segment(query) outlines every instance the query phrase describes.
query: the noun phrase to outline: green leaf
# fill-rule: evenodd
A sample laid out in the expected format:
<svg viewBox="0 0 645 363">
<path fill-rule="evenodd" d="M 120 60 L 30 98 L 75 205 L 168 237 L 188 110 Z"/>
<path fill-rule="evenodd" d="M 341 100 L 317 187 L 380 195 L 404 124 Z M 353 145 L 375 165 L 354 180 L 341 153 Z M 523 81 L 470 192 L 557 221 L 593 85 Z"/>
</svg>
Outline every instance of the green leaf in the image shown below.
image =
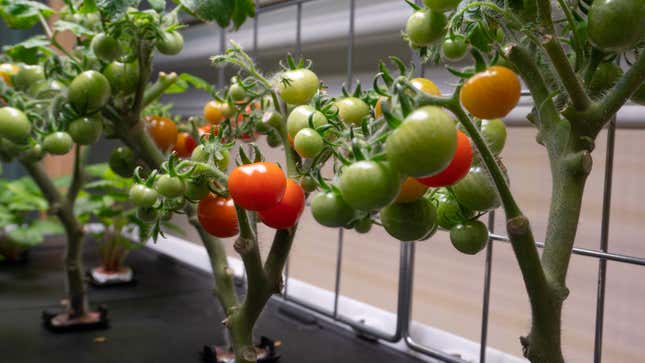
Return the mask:
<svg viewBox="0 0 645 363">
<path fill-rule="evenodd" d="M 79 12 L 83 14 L 89 13 L 93 13 L 98 11 L 98 8 L 95 0 L 84 0 L 82 5 L 79 9 Z"/>
<path fill-rule="evenodd" d="M 28 228 L 36 231 L 44 235 L 48 235 L 63 234 L 64 230 L 63 226 L 58 222 L 54 220 L 50 219 L 38 219 L 33 222 Z"/>
<path fill-rule="evenodd" d="M 54 23 L 54 30 L 61 32 L 68 30 L 74 34 L 78 36 L 91 36 L 93 33 L 93 31 L 79 24 L 62 20 L 59 20 Z"/>
<path fill-rule="evenodd" d="M 204 21 L 210 22 L 215 21 L 222 27 L 228 27 L 232 20 L 235 28 L 239 28 L 240 25 L 243 24 L 247 17 L 251 17 L 255 15 L 255 5 L 253 0 L 180 0 L 180 3 L 193 15 Z"/>
<path fill-rule="evenodd" d="M 210 92 L 213 87 L 205 80 L 196 76 L 186 73 L 181 73 L 178 77 L 176 82 L 165 91 L 166 94 L 173 94 L 182 93 L 186 91 L 190 86 Z"/>
<path fill-rule="evenodd" d="M 152 8 L 156 11 L 160 13 L 164 11 L 166 6 L 166 1 L 164 0 L 148 0 L 148 2 Z"/>
<path fill-rule="evenodd" d="M 99 0 L 95 3 L 97 7 L 104 17 L 112 21 L 120 19 L 124 15 L 126 14 L 128 7 L 138 7 L 140 0 Z"/>
<path fill-rule="evenodd" d="M 43 242 L 44 237 L 39 231 L 32 229 L 28 228 L 22 227 L 15 228 L 8 232 L 8 236 L 16 243 L 20 245 L 27 246 L 34 246 L 39 244 Z"/>
<path fill-rule="evenodd" d="M 9 46 L 3 47 L 3 52 L 13 59 L 13 61 L 29 64 L 36 64 L 42 59 L 50 56 L 55 53 L 48 47 L 50 43 L 48 39 L 43 35 L 36 35 L 22 42 Z"/>
<path fill-rule="evenodd" d="M 39 2 L 22 0 L 0 0 L 0 15 L 6 23 L 9 28 L 18 29 L 25 29 L 33 27 L 37 23 L 39 22 L 39 13 L 46 18 L 53 14 L 54 12 L 51 8 Z"/>
</svg>

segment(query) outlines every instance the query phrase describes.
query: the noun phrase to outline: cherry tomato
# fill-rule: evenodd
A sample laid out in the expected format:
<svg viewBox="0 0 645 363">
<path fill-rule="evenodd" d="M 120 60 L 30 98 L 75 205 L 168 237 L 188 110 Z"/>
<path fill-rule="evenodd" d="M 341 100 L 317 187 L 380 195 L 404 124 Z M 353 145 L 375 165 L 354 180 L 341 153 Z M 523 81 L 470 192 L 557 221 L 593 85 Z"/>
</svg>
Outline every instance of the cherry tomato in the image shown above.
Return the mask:
<svg viewBox="0 0 645 363">
<path fill-rule="evenodd" d="M 115 61 L 111 63 L 104 69 L 103 73 L 110 83 L 111 89 L 114 94 L 125 95 L 131 94 L 136 91 L 139 81 L 139 66 L 137 61 L 125 63 Z"/>
<path fill-rule="evenodd" d="M 287 184 L 287 179 L 282 170 L 275 163 L 265 162 L 258 162 L 239 166 L 232 171 L 228 180 L 228 186 L 229 192 L 236 204 L 247 210 L 258 211 L 269 209 L 277 205 L 284 196 Z"/>
<path fill-rule="evenodd" d="M 39 144 L 33 144 L 33 145 L 23 152 L 20 158 L 25 161 L 27 162 L 34 163 L 40 161 L 44 156 L 44 152 L 41 145 Z"/>
<path fill-rule="evenodd" d="M 205 148 L 204 145 L 198 145 L 193 151 L 191 155 L 191 160 L 205 163 L 209 161 L 210 155 Z M 228 166 L 229 160 L 229 151 L 225 149 L 221 149 L 219 152 L 220 158 L 217 157 L 216 164 L 220 170 L 226 170 Z"/>
<path fill-rule="evenodd" d="M 63 155 L 68 153 L 71 149 L 73 145 L 73 141 L 71 137 L 68 133 L 64 132 L 55 132 L 44 137 L 42 144 L 45 152 L 55 155 Z"/>
<path fill-rule="evenodd" d="M 71 122 L 68 127 L 67 131 L 73 140 L 80 145 L 87 145 L 95 143 L 100 137 L 103 130 L 103 124 L 100 115 L 92 115 L 94 116 L 81 117 Z"/>
<path fill-rule="evenodd" d="M 155 142 L 158 147 L 164 152 L 170 149 L 171 146 L 176 142 L 178 133 L 176 125 L 174 121 L 168 118 L 160 116 L 146 116 L 147 130 L 148 132 Z"/>
<path fill-rule="evenodd" d="M 339 118 L 346 124 L 355 125 L 360 125 L 364 117 L 368 116 L 370 112 L 369 106 L 362 100 L 358 98 L 354 97 L 346 97 L 335 102 L 335 104 L 338 109 Z"/>
<path fill-rule="evenodd" d="M 440 188 L 432 194 L 428 199 L 435 207 L 437 212 L 437 221 L 439 226 L 445 229 L 449 230 L 456 225 L 465 222 L 474 216 L 473 212 L 460 205 L 459 203 L 451 192 L 444 188 Z"/>
<path fill-rule="evenodd" d="M 381 221 L 386 231 L 393 237 L 401 241 L 414 241 L 424 238 L 431 230 L 435 228 L 437 221 L 435 207 L 425 199 L 421 198 L 413 202 L 407 203 L 394 203 L 383 208 L 380 212 Z"/>
<path fill-rule="evenodd" d="M 293 227 L 298 221 L 304 209 L 305 203 L 305 196 L 302 187 L 297 183 L 291 179 L 288 179 L 286 190 L 283 197 L 278 204 L 271 208 L 259 211 L 258 215 L 263 223 L 271 228 L 280 229 L 285 229 Z"/>
<path fill-rule="evenodd" d="M 281 76 L 281 81 L 279 85 L 279 91 L 282 98 L 286 103 L 294 105 L 301 105 L 309 103 L 318 90 L 319 84 L 319 80 L 316 74 L 310 70 L 306 69 L 297 69 L 284 72 Z M 287 79 L 287 82 L 282 81 Z"/>
<path fill-rule="evenodd" d="M 201 200 L 206 197 L 207 197 L 210 192 L 209 186 L 207 181 L 201 179 L 192 180 L 186 183 L 186 187 L 185 196 L 189 199 L 193 201 L 197 201 Z"/>
<path fill-rule="evenodd" d="M 440 96 L 441 94 L 440 90 L 435 83 L 428 79 L 424 78 L 415 78 L 409 81 L 414 87 L 428 94 L 436 96 Z"/>
<path fill-rule="evenodd" d="M 267 140 L 266 138 L 267 143 L 270 147 L 275 148 L 281 145 L 282 145 L 282 140 L 277 132 L 271 132 L 267 134 Z"/>
<path fill-rule="evenodd" d="M 90 46 L 92 50 L 96 57 L 102 60 L 109 62 L 116 60 L 121 54 L 119 43 L 116 39 L 103 33 L 97 33 L 92 39 Z"/>
<path fill-rule="evenodd" d="M 338 186 L 343 200 L 354 209 L 368 211 L 381 208 L 393 202 L 400 190 L 400 177 L 397 171 L 387 162 L 363 161 L 358 161 L 344 168 L 341 174 Z"/>
<path fill-rule="evenodd" d="M 480 128 L 481 133 L 492 152 L 496 155 L 500 154 L 504 147 L 507 136 L 506 128 L 504 122 L 500 119 L 494 119 L 490 120 L 482 120 Z"/>
<path fill-rule="evenodd" d="M 160 37 L 157 41 L 156 46 L 158 51 L 162 54 L 169 55 L 175 55 L 179 53 L 183 48 L 184 41 L 182 36 L 179 32 L 175 31 L 170 32 L 162 31 Z"/>
<path fill-rule="evenodd" d="M 19 67 L 16 65 L 8 63 L 4 63 L 0 64 L 0 76 L 3 80 L 8 86 L 13 86 L 12 77 L 19 71 Z"/>
<path fill-rule="evenodd" d="M 235 103 L 242 103 L 246 100 L 247 96 L 245 89 L 238 83 L 233 83 L 229 88 L 228 94 Z"/>
<path fill-rule="evenodd" d="M 178 157 L 184 158 L 191 157 L 192 153 L 197 146 L 196 141 L 190 133 L 186 132 L 178 132 L 176 141 L 175 141 L 173 150 L 174 150 Z"/>
<path fill-rule="evenodd" d="M 297 133 L 294 142 L 294 147 L 297 153 L 303 158 L 314 158 L 321 152 L 324 147 L 324 142 L 322 136 L 316 131 L 310 128 L 304 128 Z"/>
<path fill-rule="evenodd" d="M 594 0 L 591 4 L 588 15 L 588 37 L 592 44 L 598 48 L 605 51 L 613 51 L 617 52 L 631 48 L 636 45 L 637 42 L 642 41 L 645 34 L 645 4 L 640 0 Z"/>
<path fill-rule="evenodd" d="M 206 103 L 203 111 L 204 115 L 204 119 L 211 124 L 218 124 L 222 122 L 228 116 L 227 114 L 230 110 L 225 113 L 225 108 L 229 108 L 228 104 L 224 103 L 214 100 L 213 100 Z"/>
<path fill-rule="evenodd" d="M 441 38 L 445 34 L 445 30 L 447 23 L 447 18 L 442 12 L 426 9 L 424 10 L 416 11 L 409 17 L 406 23 L 405 32 L 410 42 L 413 47 L 421 47 L 428 46 Z"/>
<path fill-rule="evenodd" d="M 420 198 L 425 194 L 429 187 L 421 183 L 414 178 L 408 176 L 401 185 L 401 188 L 399 193 L 395 200 L 396 203 L 407 203 L 412 202 Z"/>
<path fill-rule="evenodd" d="M 82 73 L 76 76 L 69 86 L 68 93 L 68 100 L 73 107 L 79 114 L 84 115 L 93 113 L 101 108 L 108 102 L 111 92 L 110 86 L 109 82 L 105 76 L 98 72 L 91 70 Z"/>
<path fill-rule="evenodd" d="M 444 40 L 441 50 L 444 58 L 451 61 L 457 61 L 462 59 L 465 55 L 467 50 L 467 46 L 465 38 L 462 36 L 455 36 L 452 38 L 448 38 Z"/>
<path fill-rule="evenodd" d="M 520 82 L 516 74 L 511 70 L 505 67 L 499 66 L 491 66 L 486 70 L 478 73 L 467 80 L 461 89 L 460 94 L 460 100 L 464 107 L 474 116 L 483 119 L 488 119 L 501 118 L 507 115 L 517 104 L 520 98 L 521 88 Z"/>
<path fill-rule="evenodd" d="M 450 239 L 454 247 L 462 253 L 473 255 L 477 253 L 483 249 L 488 241 L 489 237 L 488 229 L 484 223 L 477 220 L 464 222 L 463 224 L 458 224 L 450 229 Z"/>
<path fill-rule="evenodd" d="M 39 65 L 21 65 L 17 73 L 13 77 L 13 84 L 17 89 L 25 91 L 34 84 L 40 81 L 45 80 L 45 76 L 43 67 Z"/>
<path fill-rule="evenodd" d="M 139 184 L 135 184 L 130 188 L 129 193 L 129 198 L 132 203 L 137 206 L 141 208 L 149 208 L 153 206 L 157 202 L 158 198 L 158 192 L 155 190 L 146 186 Z"/>
<path fill-rule="evenodd" d="M 423 0 L 424 4 L 429 8 L 435 11 L 444 12 L 456 9 L 459 4 L 461 0 Z"/>
<path fill-rule="evenodd" d="M 109 165 L 110 169 L 120 176 L 126 178 L 132 177 L 134 170 L 136 166 L 136 160 L 133 151 L 129 147 L 125 146 L 121 146 L 114 149 L 111 153 L 109 159 Z"/>
<path fill-rule="evenodd" d="M 289 136 L 293 139 L 300 130 L 309 127 L 309 119 L 313 113 L 312 123 L 315 128 L 319 127 L 328 123 L 327 119 L 322 112 L 316 110 L 313 106 L 307 105 L 303 105 L 294 108 L 290 113 L 287 119 L 287 131 Z"/>
<path fill-rule="evenodd" d="M 29 136 L 31 131 L 31 124 L 28 118 L 21 110 L 11 107 L 2 107 L 0 110 L 0 136 L 14 143 L 20 144 L 25 142 Z"/>
<path fill-rule="evenodd" d="M 423 177 L 439 173 L 449 165 L 454 156 L 457 145 L 457 134 L 455 124 L 451 116 L 441 108 L 433 106 L 426 106 L 416 110 L 407 116 L 402 124 L 395 129 L 388 138 L 385 147 L 387 158 L 397 170 L 407 175 L 415 177 Z"/>
<path fill-rule="evenodd" d="M 474 211 L 485 211 L 494 209 L 500 206 L 500 202 L 496 188 L 488 172 L 481 167 L 476 166 L 471 168 L 468 174 L 462 179 L 451 187 L 452 190 L 458 202 L 467 208 Z"/>
<path fill-rule="evenodd" d="M 352 219 L 354 217 L 355 211 L 344 201 L 340 195 L 334 192 L 322 192 L 315 195 L 311 201 L 311 209 L 314 219 L 321 225 L 329 227 L 342 227 L 347 225 Z"/>
<path fill-rule="evenodd" d="M 222 197 L 211 193 L 199 202 L 198 207 L 198 219 L 203 228 L 212 235 L 219 238 L 226 238 L 236 236 L 239 232 L 237 214 L 233 200 Z"/>
<path fill-rule="evenodd" d="M 418 181 L 428 186 L 435 187 L 439 187 L 451 185 L 459 181 L 467 175 L 471 166 L 473 159 L 472 145 L 468 137 L 463 132 L 458 130 L 457 133 L 457 146 L 452 160 L 448 166 L 437 174 L 432 176 L 418 179 Z"/>
<path fill-rule="evenodd" d="M 305 175 L 300 178 L 299 183 L 305 192 L 309 193 L 314 191 L 317 189 L 318 185 L 315 179 L 309 176 Z"/>
<path fill-rule="evenodd" d="M 175 198 L 180 196 L 184 194 L 185 190 L 185 185 L 181 178 L 164 174 L 159 177 L 155 183 L 155 188 L 159 194 L 167 198 Z"/>
</svg>

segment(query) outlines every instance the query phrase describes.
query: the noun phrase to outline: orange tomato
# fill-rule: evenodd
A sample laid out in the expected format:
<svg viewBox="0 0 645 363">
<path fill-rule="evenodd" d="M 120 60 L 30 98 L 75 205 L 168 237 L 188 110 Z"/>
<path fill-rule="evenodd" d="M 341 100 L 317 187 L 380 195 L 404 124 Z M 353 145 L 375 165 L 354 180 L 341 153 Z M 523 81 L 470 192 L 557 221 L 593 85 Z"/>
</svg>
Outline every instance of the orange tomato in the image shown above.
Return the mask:
<svg viewBox="0 0 645 363">
<path fill-rule="evenodd" d="M 304 209 L 305 203 L 305 196 L 302 187 L 296 182 L 291 179 L 287 179 L 287 186 L 283 197 L 277 205 L 271 208 L 259 212 L 258 214 L 263 223 L 271 228 L 280 229 L 285 229 L 293 227 L 298 221 Z"/>
<path fill-rule="evenodd" d="M 221 238 L 233 237 L 239 233 L 239 229 L 236 210 L 232 198 L 225 198 L 211 193 L 199 202 L 198 207 L 198 220 L 204 229 L 213 236 Z"/>
<path fill-rule="evenodd" d="M 183 158 L 191 156 L 192 152 L 196 146 L 196 141 L 190 133 L 186 132 L 181 132 L 177 134 L 177 138 L 173 149 L 179 157 Z"/>
<path fill-rule="evenodd" d="M 228 105 L 215 100 L 213 100 L 206 103 L 203 110 L 204 118 L 208 123 L 214 124 L 218 124 L 222 122 L 227 116 L 225 108 L 229 108 Z"/>
<path fill-rule="evenodd" d="M 2 63 L 4 64 L 0 64 L 0 76 L 8 86 L 12 86 L 12 82 L 11 77 L 16 74 L 19 70 L 19 67 L 13 64 L 7 63 Z"/>
<path fill-rule="evenodd" d="M 474 116 L 483 119 L 492 119 L 505 117 L 517 104 L 520 98 L 521 90 L 521 85 L 518 76 L 511 70 L 502 66 L 491 66 L 486 70 L 476 74 L 466 81 L 460 92 L 460 100 L 463 106 Z"/>
<path fill-rule="evenodd" d="M 400 191 L 398 195 L 395 200 L 396 203 L 407 203 L 415 201 L 422 197 L 428 189 L 429 187 L 416 180 L 417 179 L 408 176 L 402 184 Z"/>
<path fill-rule="evenodd" d="M 147 116 L 146 118 L 147 128 L 148 132 L 155 142 L 158 147 L 164 152 L 170 149 L 171 146 L 174 145 L 177 140 L 178 131 L 175 122 L 168 118 L 160 116 Z"/>
<path fill-rule="evenodd" d="M 388 102 L 388 100 L 386 97 L 382 96 L 380 96 L 377 101 L 374 107 L 374 115 L 377 119 L 383 116 L 382 107 L 382 103 L 384 102 Z"/>
<path fill-rule="evenodd" d="M 414 87 L 424 92 L 434 96 L 440 96 L 441 92 L 435 83 L 428 79 L 424 78 L 413 78 L 410 82 Z"/>
<path fill-rule="evenodd" d="M 443 170 L 437 174 L 429 177 L 419 178 L 417 180 L 426 185 L 432 187 L 439 187 L 448 186 L 456 183 L 467 175 L 472 163 L 473 157 L 473 152 L 470 140 L 465 133 L 457 129 L 457 144 L 454 156 L 450 164 Z"/>
</svg>

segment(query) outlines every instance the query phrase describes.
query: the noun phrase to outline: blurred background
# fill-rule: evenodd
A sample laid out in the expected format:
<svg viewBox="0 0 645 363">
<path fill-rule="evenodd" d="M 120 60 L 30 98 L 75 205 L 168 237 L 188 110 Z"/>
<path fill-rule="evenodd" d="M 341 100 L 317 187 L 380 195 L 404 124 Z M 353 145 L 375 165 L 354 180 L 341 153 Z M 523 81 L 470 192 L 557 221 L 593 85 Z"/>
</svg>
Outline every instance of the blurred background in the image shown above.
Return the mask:
<svg viewBox="0 0 645 363">
<path fill-rule="evenodd" d="M 158 57 L 155 67 L 160 71 L 188 72 L 223 85 L 234 73 L 233 69 L 217 69 L 210 66 L 209 57 L 224 50 L 224 39 L 235 39 L 259 62 L 259 68 L 268 74 L 279 70 L 278 62 L 289 52 L 313 60 L 313 69 L 328 86 L 330 95 L 339 95 L 342 84 L 348 82 L 348 68 L 352 74 L 351 80 L 369 88 L 380 61 L 392 55 L 410 62 L 411 52 L 399 34 L 411 10 L 403 1 L 383 0 L 356 0 L 353 49 L 352 58 L 348 57 L 349 0 L 320 0 L 302 1 L 301 48 L 297 50 L 297 6 L 280 6 L 280 1 L 259 1 L 260 5 L 272 11 L 260 11 L 255 34 L 252 19 L 236 32 L 224 33 L 214 24 L 193 24 L 182 32 L 186 41 L 184 51 L 175 57 Z M 413 319 L 474 341 L 480 340 L 485 252 L 470 257 L 459 253 L 450 244 L 447 233 L 439 231 L 432 239 L 417 244 L 413 299 Z M 618 115 L 608 245 L 612 253 L 645 257 L 644 225 L 645 215 L 645 191 L 642 186 L 645 178 L 645 114 L 643 106 L 627 105 Z M 400 243 L 387 235 L 381 228 L 375 226 L 369 234 L 362 235 L 345 230 L 340 288 L 341 294 L 391 312 L 396 312 Z M 645 330 L 645 271 L 642 267 L 608 261 L 602 358 L 604 362 L 639 362 L 645 354 Z M 536 238 L 543 240 L 546 228 L 551 184 L 545 149 L 534 141 L 536 132 L 525 120 L 531 101 L 523 98 L 520 106 L 505 120 L 509 128 L 507 144 L 502 156 L 508 170 L 512 188 L 521 207 L 530 219 Z M 492 267 L 488 345 L 516 356 L 521 356 L 519 337 L 529 330 L 529 306 L 520 273 L 509 244 L 495 243 Z M 568 362 L 593 362 L 598 270 L 598 259 L 573 255 L 567 282 L 571 292 L 566 302 L 563 318 L 563 340 Z M 339 231 L 317 225 L 307 209 L 303 215 L 289 263 L 290 277 L 334 291 Z M 607 133 L 603 131 L 593 152 L 594 168 L 588 181 L 580 224 L 575 246 L 597 250 L 600 244 Z M 166 99 L 175 105 L 174 112 L 189 115 L 200 115 L 209 95 L 198 90 Z M 446 70 L 439 66 L 427 66 L 425 76 L 433 80 L 446 93 L 450 92 L 454 81 Z M 114 144 L 107 141 L 91 150 L 94 161 L 106 160 Z M 49 168 L 58 173 L 66 173 L 68 164 L 63 157 L 45 161 Z M 3 43 L 10 43 L 24 35 L 1 29 Z M 260 140 L 269 160 L 281 160 L 281 151 L 269 148 Z M 199 243 L 191 228 L 186 228 L 184 239 Z M 271 231 L 261 227 L 261 240 L 268 241 Z M 495 231 L 504 234 L 503 222 L 498 217 Z M 5 168 L 5 172 L 13 176 L 20 173 L 19 169 Z M 232 241 L 227 241 L 228 252 L 233 257 Z"/>
</svg>

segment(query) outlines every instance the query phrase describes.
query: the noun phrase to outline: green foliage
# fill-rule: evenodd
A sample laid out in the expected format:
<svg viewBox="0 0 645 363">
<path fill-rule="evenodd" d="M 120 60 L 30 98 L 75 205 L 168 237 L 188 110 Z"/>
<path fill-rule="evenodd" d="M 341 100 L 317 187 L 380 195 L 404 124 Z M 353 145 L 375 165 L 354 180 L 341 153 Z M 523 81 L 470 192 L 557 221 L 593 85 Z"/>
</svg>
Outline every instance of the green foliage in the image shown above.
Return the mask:
<svg viewBox="0 0 645 363">
<path fill-rule="evenodd" d="M 19 29 L 26 29 L 32 27 L 40 21 L 40 16 L 46 18 L 53 14 L 54 12 L 51 8 L 39 2 L 23 0 L 2 0 L 0 3 L 0 15 L 10 28 Z"/>
<path fill-rule="evenodd" d="M 255 4 L 253 0 L 178 0 L 191 14 L 204 21 L 210 22 L 215 21 L 222 27 L 226 27 L 230 25 L 232 20 L 234 28 L 239 28 L 247 18 L 255 16 Z"/>
<path fill-rule="evenodd" d="M 53 53 L 52 49 L 48 47 L 50 45 L 50 41 L 43 35 L 36 35 L 22 42 L 3 47 L 3 52 L 14 61 L 29 64 L 37 64 L 46 58 L 52 55 Z"/>
</svg>

